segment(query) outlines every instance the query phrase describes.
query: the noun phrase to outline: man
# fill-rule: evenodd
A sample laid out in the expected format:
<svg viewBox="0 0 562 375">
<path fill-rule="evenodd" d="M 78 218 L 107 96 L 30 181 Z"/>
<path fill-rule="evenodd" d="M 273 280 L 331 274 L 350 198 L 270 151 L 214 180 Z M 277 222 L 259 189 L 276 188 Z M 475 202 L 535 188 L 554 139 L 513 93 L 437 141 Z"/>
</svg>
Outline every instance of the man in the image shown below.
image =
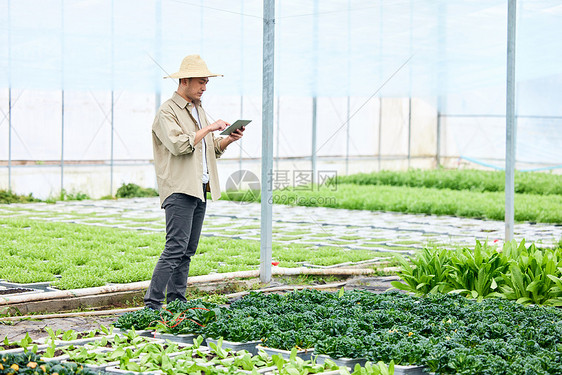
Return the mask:
<svg viewBox="0 0 562 375">
<path fill-rule="evenodd" d="M 230 124 L 220 119 L 210 125 L 201 104 L 201 97 L 205 91 L 210 77 L 223 76 L 210 72 L 199 55 L 190 55 L 183 59 L 179 71 L 165 78 L 179 78 L 178 89 L 169 100 L 163 103 L 156 115 L 152 128 L 154 159 L 161 206 L 165 210 L 166 222 L 166 245 L 155 267 L 150 285 L 145 295 L 144 300 L 146 306 L 155 309 L 160 309 L 166 297 L 168 303 L 177 299 L 184 301 L 191 258 L 196 252 L 206 209 L 206 192 L 210 191 L 212 200 L 217 200 L 220 196 L 216 159 L 221 156 L 227 146 L 242 137 L 243 127 L 226 137 L 215 137 L 212 131 L 223 130 Z"/>
</svg>

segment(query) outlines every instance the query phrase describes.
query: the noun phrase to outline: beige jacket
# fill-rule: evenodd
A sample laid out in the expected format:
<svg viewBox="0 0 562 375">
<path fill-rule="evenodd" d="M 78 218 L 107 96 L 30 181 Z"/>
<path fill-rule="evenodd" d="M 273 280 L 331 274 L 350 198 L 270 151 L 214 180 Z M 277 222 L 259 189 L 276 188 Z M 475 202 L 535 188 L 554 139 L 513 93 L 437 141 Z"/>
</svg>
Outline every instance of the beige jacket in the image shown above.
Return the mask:
<svg viewBox="0 0 562 375">
<path fill-rule="evenodd" d="M 194 145 L 195 134 L 199 129 L 189 107 L 193 105 L 174 92 L 173 97 L 162 104 L 155 118 L 152 129 L 154 161 L 161 205 L 169 195 L 176 193 L 183 193 L 204 200 L 202 185 L 203 166 L 202 141 Z M 221 138 L 210 133 L 205 136 L 206 145 L 207 167 L 209 175 L 209 185 L 212 200 L 220 199 L 220 190 L 216 160 L 225 151 L 220 148 Z M 209 125 L 204 111 L 198 102 L 197 108 L 202 128 Z"/>
</svg>

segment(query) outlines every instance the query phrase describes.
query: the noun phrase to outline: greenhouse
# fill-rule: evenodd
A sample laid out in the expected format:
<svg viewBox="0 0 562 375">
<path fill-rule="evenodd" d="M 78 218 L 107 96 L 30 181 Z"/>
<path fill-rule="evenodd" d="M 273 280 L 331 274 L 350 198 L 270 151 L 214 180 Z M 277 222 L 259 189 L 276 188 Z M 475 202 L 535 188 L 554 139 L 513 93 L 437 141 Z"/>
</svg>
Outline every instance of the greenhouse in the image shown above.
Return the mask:
<svg viewBox="0 0 562 375">
<path fill-rule="evenodd" d="M 530 374 L 562 374 L 562 108 L 562 22 L 562 4 L 553 0 L 302 0 L 0 0 L 0 374 L 203 374 Z M 249 120 L 242 132 L 222 136 L 218 133 L 237 120 Z"/>
</svg>

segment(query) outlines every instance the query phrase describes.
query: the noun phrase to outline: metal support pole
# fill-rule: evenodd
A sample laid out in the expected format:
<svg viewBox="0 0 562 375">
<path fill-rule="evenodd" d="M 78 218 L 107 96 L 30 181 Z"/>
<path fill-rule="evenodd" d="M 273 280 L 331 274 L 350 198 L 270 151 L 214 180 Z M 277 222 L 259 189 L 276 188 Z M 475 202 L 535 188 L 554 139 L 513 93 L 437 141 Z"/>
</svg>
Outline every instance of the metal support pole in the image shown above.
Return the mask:
<svg viewBox="0 0 562 375">
<path fill-rule="evenodd" d="M 65 102 L 64 83 L 64 0 L 61 0 L 61 178 L 60 182 L 61 188 L 60 195 L 60 199 L 64 201 L 64 135 L 65 131 L 64 116 L 64 106 Z"/>
<path fill-rule="evenodd" d="M 264 0 L 263 15 L 263 78 L 262 111 L 262 168 L 261 179 L 262 183 L 261 190 L 261 231 L 260 270 L 260 280 L 264 283 L 269 283 L 271 279 L 272 243 L 272 194 L 273 182 L 269 183 L 273 175 L 273 123 L 274 118 L 273 114 L 274 110 L 274 52 L 275 30 L 275 0 Z"/>
<path fill-rule="evenodd" d="M 111 94 L 111 114 L 110 119 L 111 123 L 111 127 L 110 148 L 111 146 L 110 155 L 110 194 L 108 195 L 112 196 L 113 194 L 114 167 L 114 132 L 115 134 L 114 127 L 114 92 L 112 89 Z"/>
<path fill-rule="evenodd" d="M 275 157 L 276 165 L 276 170 L 279 171 L 279 166 L 280 152 L 279 148 L 280 136 L 280 96 L 277 96 L 277 103 L 276 114 L 277 112 L 276 119 L 276 135 L 275 139 L 276 143 L 276 159 Z"/>
<path fill-rule="evenodd" d="M 241 172 L 242 168 L 243 146 L 243 138 L 238 141 L 239 142 L 238 146 L 239 146 L 239 169 Z M 244 97 L 242 94 L 240 97 L 240 118 L 242 119 L 244 118 L 243 111 L 244 101 Z"/>
<path fill-rule="evenodd" d="M 276 152 L 275 161 L 275 170 L 278 171 L 280 170 L 280 108 L 281 104 L 280 100 L 281 96 L 279 87 L 277 89 L 276 96 L 276 100 L 277 104 L 276 109 L 275 124 L 276 122 L 275 135 L 275 148 Z M 281 25 L 282 13 L 282 2 L 278 2 L 277 6 L 275 10 L 277 19 L 276 26 L 278 35 L 281 35 L 282 29 Z M 281 57 L 281 52 L 282 48 L 281 44 L 281 40 L 277 40 L 276 47 L 277 51 L 278 51 L 277 55 Z M 281 77 L 281 67 L 279 64 L 276 73 L 277 77 Z"/>
<path fill-rule="evenodd" d="M 8 70 L 9 80 L 8 97 L 9 101 L 8 114 L 8 190 L 11 191 L 12 189 L 11 173 L 12 171 L 12 98 L 11 75 L 11 2 L 8 0 L 8 65 Z"/>
<path fill-rule="evenodd" d="M 436 128 L 436 168 L 440 168 L 442 166 L 441 161 L 441 150 L 442 116 L 445 107 L 444 102 L 445 102 L 444 91 L 444 81 L 447 82 L 448 75 L 446 71 L 441 78 L 437 79 L 438 85 L 437 111 Z M 437 10 L 438 36 L 446 35 L 447 7 L 445 3 L 439 2 L 437 6 Z M 444 38 L 438 37 L 438 56 L 446 56 L 446 45 Z"/>
<path fill-rule="evenodd" d="M 12 189 L 11 175 L 12 169 L 12 89 L 10 85 L 8 94 L 9 98 L 8 119 L 8 190 L 11 191 Z"/>
<path fill-rule="evenodd" d="M 378 140 L 378 171 L 381 171 L 381 159 L 382 149 L 381 151 L 382 145 L 382 120 L 383 100 L 381 96 L 379 99 L 379 119 Z"/>
<path fill-rule="evenodd" d="M 205 34 L 204 25 L 204 16 L 205 4 L 204 0 L 200 0 L 200 35 L 202 36 L 207 34 Z M 201 37 L 200 40 L 200 52 L 201 56 L 205 56 L 204 50 L 205 44 L 204 45 L 205 38 Z M 186 23 L 186 33 L 189 28 L 189 27 Z"/>
<path fill-rule="evenodd" d="M 439 103 L 438 106 L 437 116 L 436 133 L 436 167 L 439 168 L 441 167 L 441 128 L 442 124 L 441 123 L 441 107 Z M 441 101 L 441 97 L 439 97 L 438 101 L 440 102 Z"/>
<path fill-rule="evenodd" d="M 346 163 L 345 174 L 348 175 L 349 173 L 349 161 L 350 131 L 350 98 L 348 95 L 347 100 L 347 114 L 346 119 L 347 117 L 346 128 Z"/>
<path fill-rule="evenodd" d="M 319 51 L 318 46 L 318 34 L 319 0 L 314 0 L 313 9 L 313 61 L 312 65 L 314 73 L 313 82 L 313 91 L 312 114 L 312 141 L 311 166 L 312 172 L 311 181 L 312 185 L 316 183 L 317 165 L 317 152 L 316 148 L 317 144 L 317 82 L 318 60 L 318 55 Z"/>
<path fill-rule="evenodd" d="M 513 240 L 514 226 L 514 182 L 516 147 L 515 99 L 515 69 L 516 31 L 516 0 L 508 0 L 508 21 L 507 44 L 507 77 L 506 100 L 506 155 L 505 178 L 505 242 Z"/>
<path fill-rule="evenodd" d="M 61 184 L 60 199 L 64 201 L 64 135 L 65 131 L 64 116 L 64 103 L 65 99 L 64 90 L 63 88 L 61 91 L 61 175 L 60 186 Z"/>
<path fill-rule="evenodd" d="M 161 59 L 162 32 L 162 14 L 161 10 L 162 6 L 162 0 L 156 0 L 155 5 L 155 60 L 160 63 Z M 155 114 L 158 113 L 159 108 L 161 104 L 161 82 L 162 80 L 160 72 L 155 73 Z M 113 19 L 114 15 L 112 11 L 112 41 L 113 39 Z"/>
<path fill-rule="evenodd" d="M 411 166 L 411 135 L 412 115 L 412 99 L 410 94 L 409 99 L 409 104 L 408 129 L 408 154 L 407 158 L 408 168 L 409 170 Z"/>
<path fill-rule="evenodd" d="M 379 5 L 379 60 L 382 61 L 384 41 L 383 37 L 384 25 L 384 2 L 380 0 Z M 378 171 L 381 171 L 382 165 L 381 166 L 382 146 L 382 120 L 383 102 L 383 98 L 379 96 L 379 118 L 378 141 Z M 383 69 L 382 64 L 379 64 L 379 79 L 382 83 L 383 79 Z"/>
<path fill-rule="evenodd" d="M 111 106 L 110 125 L 111 129 L 110 140 L 110 188 L 109 195 L 113 197 L 113 190 L 114 168 L 114 135 L 115 131 L 114 126 L 114 0 L 112 0 L 111 7 L 111 67 L 111 83 L 112 87 L 111 94 Z"/>
<path fill-rule="evenodd" d="M 156 91 L 155 94 L 155 114 L 158 113 L 159 108 L 161 104 L 161 93 L 160 91 Z"/>
<path fill-rule="evenodd" d="M 244 118 L 243 110 L 244 106 L 244 89 L 243 85 L 245 80 L 244 79 L 244 55 L 245 57 L 244 48 L 244 3 L 242 0 L 240 3 L 241 7 L 240 12 L 240 66 L 241 71 L 240 78 L 241 85 L 240 90 L 241 90 L 240 97 L 240 119 Z M 240 139 L 238 144 L 239 148 L 239 156 L 238 160 L 239 164 L 239 170 L 242 170 L 243 144 L 243 139 Z"/>
<path fill-rule="evenodd" d="M 316 181 L 315 177 L 317 168 L 316 162 L 317 157 L 316 153 L 317 137 L 317 98 L 318 97 L 314 96 L 312 102 L 312 144 L 311 149 L 312 147 L 311 160 L 311 167 L 312 171 L 311 182 L 313 185 Z"/>
<path fill-rule="evenodd" d="M 351 0 L 348 0 L 347 15 L 347 56 L 347 68 L 348 86 L 351 81 L 351 65 L 350 63 L 352 54 L 351 53 Z M 348 175 L 349 173 L 349 155 L 350 133 L 350 93 L 348 88 L 347 102 L 346 125 L 346 141 L 345 174 Z"/>
<path fill-rule="evenodd" d="M 408 138 L 407 165 L 408 171 L 411 167 L 411 143 L 412 113 L 412 81 L 413 77 L 412 70 L 412 65 L 409 65 L 409 84 L 408 119 Z M 409 39 L 409 49 L 410 55 L 412 55 L 413 43 L 413 15 L 415 6 L 412 0 L 410 0 L 410 8 L 409 12 L 410 16 Z"/>
</svg>

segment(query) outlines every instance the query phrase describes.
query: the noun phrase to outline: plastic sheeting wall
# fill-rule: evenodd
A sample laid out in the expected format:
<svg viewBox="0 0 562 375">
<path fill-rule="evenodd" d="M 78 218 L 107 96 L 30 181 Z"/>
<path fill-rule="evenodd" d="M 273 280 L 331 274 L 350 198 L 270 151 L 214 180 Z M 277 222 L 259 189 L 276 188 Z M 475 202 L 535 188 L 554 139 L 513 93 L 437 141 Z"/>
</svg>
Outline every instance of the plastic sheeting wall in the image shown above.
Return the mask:
<svg viewBox="0 0 562 375">
<path fill-rule="evenodd" d="M 505 152 L 505 86 L 507 1 L 489 0 L 306 1 L 284 0 L 276 4 L 276 88 L 279 101 L 275 157 L 308 157 L 311 153 L 312 96 L 318 97 L 318 156 L 323 157 L 363 156 L 408 157 L 436 157 L 438 121 L 440 125 L 441 156 L 469 160 L 501 168 Z M 162 0 L 143 1 L 121 0 L 0 0 L 0 159 L 5 167 L 10 161 L 120 161 L 148 161 L 152 156 L 149 131 L 156 105 L 170 96 L 178 83 L 161 77 L 176 70 L 186 54 L 200 53 L 212 69 L 226 76 L 212 80 L 204 99 L 210 117 L 231 121 L 240 117 L 253 119 L 241 147 L 231 147 L 225 158 L 255 158 L 261 155 L 261 61 L 262 5 L 260 1 Z M 517 23 L 517 104 L 518 126 L 517 160 L 523 168 L 556 167 L 562 164 L 562 89 L 562 42 L 562 7 L 557 0 L 519 0 Z M 351 114 L 348 140 L 346 122 Z M 2 187 L 8 184 L 2 173 Z"/>
</svg>

